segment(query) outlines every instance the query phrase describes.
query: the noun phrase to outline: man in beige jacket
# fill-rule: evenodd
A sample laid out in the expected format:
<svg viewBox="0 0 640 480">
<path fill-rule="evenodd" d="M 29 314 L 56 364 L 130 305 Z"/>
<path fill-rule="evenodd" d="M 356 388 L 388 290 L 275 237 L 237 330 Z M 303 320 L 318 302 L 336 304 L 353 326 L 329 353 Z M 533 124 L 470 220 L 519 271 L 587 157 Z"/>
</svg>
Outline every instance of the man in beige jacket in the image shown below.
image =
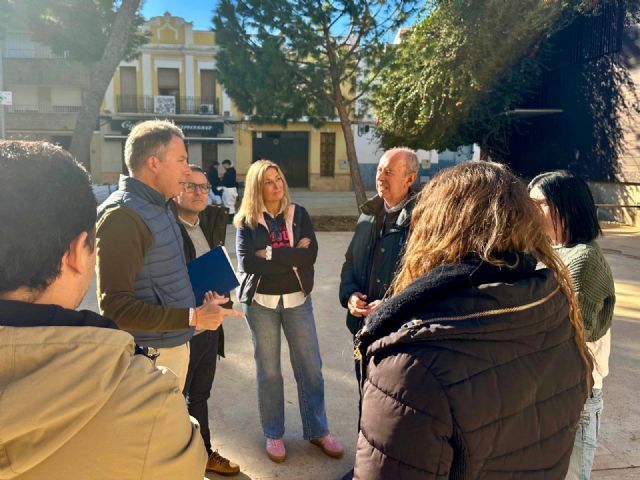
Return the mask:
<svg viewBox="0 0 640 480">
<path fill-rule="evenodd" d="M 96 203 L 85 171 L 61 148 L 41 142 L 0 141 L 0 334 L 0 479 L 100 479 L 127 480 L 131 479 L 202 480 L 207 457 L 197 425 L 191 421 L 175 376 L 155 367 L 152 359 L 136 349 L 132 335 L 118 329 L 109 319 L 88 311 L 75 311 L 90 285 L 95 263 L 95 235 Z"/>
</svg>

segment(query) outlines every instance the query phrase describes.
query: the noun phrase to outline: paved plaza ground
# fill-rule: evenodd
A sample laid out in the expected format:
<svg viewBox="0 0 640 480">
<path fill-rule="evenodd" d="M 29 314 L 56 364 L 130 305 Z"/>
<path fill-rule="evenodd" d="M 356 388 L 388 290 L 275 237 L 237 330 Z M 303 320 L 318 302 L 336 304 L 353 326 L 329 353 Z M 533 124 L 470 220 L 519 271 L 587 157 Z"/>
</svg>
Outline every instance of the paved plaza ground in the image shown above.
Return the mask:
<svg viewBox="0 0 640 480">
<path fill-rule="evenodd" d="M 357 389 L 353 369 L 351 337 L 345 326 L 345 310 L 339 305 L 337 296 L 340 270 L 351 232 L 318 232 L 319 256 L 316 265 L 315 289 L 312 295 L 323 361 L 327 409 L 331 430 L 340 437 L 345 446 L 345 456 L 339 461 L 324 456 L 318 448 L 303 440 L 295 384 L 285 341 L 282 352 L 285 398 L 287 461 L 276 465 L 266 457 L 258 416 L 253 351 L 250 334 L 244 320 L 231 318 L 225 322 L 225 349 L 228 357 L 219 362 L 210 402 L 213 444 L 222 454 L 241 464 L 242 473 L 234 478 L 258 480 L 276 479 L 337 480 L 352 466 L 355 452 L 357 409 Z M 609 376 L 604 383 L 605 402 L 600 441 L 593 479 L 640 479 L 640 365 L 640 228 L 608 226 L 601 243 L 616 279 L 617 302 L 612 333 L 613 342 Z M 293 191 L 294 199 L 308 209 L 312 215 L 356 215 L 356 204 L 352 193 L 316 193 L 305 191 Z M 235 263 L 234 227 L 227 227 L 227 246 Z M 83 308 L 96 309 L 95 282 L 83 304 Z M 224 478 L 213 474 L 209 478 Z"/>
</svg>

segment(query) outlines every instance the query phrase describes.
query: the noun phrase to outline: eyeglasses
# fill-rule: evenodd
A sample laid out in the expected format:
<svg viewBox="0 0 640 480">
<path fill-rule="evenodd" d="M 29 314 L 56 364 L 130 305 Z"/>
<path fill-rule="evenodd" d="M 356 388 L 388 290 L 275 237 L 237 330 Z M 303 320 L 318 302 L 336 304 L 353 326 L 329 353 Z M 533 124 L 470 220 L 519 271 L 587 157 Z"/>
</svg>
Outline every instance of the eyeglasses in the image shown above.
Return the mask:
<svg viewBox="0 0 640 480">
<path fill-rule="evenodd" d="M 180 182 L 183 186 L 185 192 L 189 193 L 193 193 L 197 190 L 199 190 L 199 192 L 204 194 L 208 193 L 211 187 L 212 186 L 208 183 L 198 184 L 191 182 Z"/>
</svg>

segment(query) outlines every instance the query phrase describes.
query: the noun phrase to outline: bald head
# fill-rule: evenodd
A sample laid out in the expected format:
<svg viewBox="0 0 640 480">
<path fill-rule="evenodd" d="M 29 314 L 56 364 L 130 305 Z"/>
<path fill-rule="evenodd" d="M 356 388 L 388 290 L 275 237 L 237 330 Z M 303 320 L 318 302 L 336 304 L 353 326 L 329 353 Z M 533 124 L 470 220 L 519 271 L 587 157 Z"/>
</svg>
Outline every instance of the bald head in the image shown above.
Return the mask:
<svg viewBox="0 0 640 480">
<path fill-rule="evenodd" d="M 419 164 L 415 151 L 405 147 L 398 147 L 386 151 L 381 158 L 378 167 L 376 175 L 376 187 L 378 194 L 385 202 L 388 207 L 392 207 L 403 201 L 407 197 L 410 188 L 416 178 Z"/>
<path fill-rule="evenodd" d="M 381 159 L 386 158 L 400 158 L 404 160 L 406 168 L 407 174 L 412 173 L 417 173 L 419 168 L 419 163 L 416 152 L 410 148 L 404 147 L 397 147 L 385 151 Z"/>
</svg>

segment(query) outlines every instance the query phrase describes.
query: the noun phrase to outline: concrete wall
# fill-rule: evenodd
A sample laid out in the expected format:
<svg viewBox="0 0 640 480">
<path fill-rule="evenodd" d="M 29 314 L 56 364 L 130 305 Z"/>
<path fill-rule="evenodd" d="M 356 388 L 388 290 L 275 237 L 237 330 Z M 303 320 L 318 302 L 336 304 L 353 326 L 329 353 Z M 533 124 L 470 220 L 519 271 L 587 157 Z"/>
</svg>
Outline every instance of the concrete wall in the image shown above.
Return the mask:
<svg viewBox="0 0 640 480">
<path fill-rule="evenodd" d="M 28 108 L 33 107 L 33 111 L 36 111 L 39 103 L 38 90 L 38 85 L 29 85 L 17 84 L 10 87 L 13 94 L 12 102 L 16 110 L 24 111 L 30 109 Z"/>
<path fill-rule="evenodd" d="M 49 134 L 53 133 L 72 134 L 74 129 L 77 113 L 8 113 L 6 116 L 6 127 L 7 131 L 20 132 L 21 134 L 28 135 L 32 132 L 35 134 Z"/>
<path fill-rule="evenodd" d="M 625 134 L 624 136 L 625 146 L 624 150 L 619 159 L 619 167 L 620 169 L 618 177 L 621 181 L 628 182 L 640 183 L 640 112 L 636 104 L 636 109 L 629 119 L 623 117 L 622 121 L 625 128 Z M 636 87 L 636 94 L 640 96 L 640 65 L 630 72 L 634 80 L 639 87 Z M 634 101 L 630 97 L 629 101 Z"/>
<path fill-rule="evenodd" d="M 625 148 L 619 159 L 619 167 L 620 169 L 618 177 L 621 181 L 627 182 L 640 183 L 640 108 L 634 95 L 640 95 L 640 26 L 636 25 L 628 29 L 623 46 L 623 55 L 629 68 L 629 72 L 635 84 L 635 92 L 627 92 L 627 99 L 630 104 L 633 113 L 629 118 L 625 116 L 622 117 L 622 122 L 625 128 Z"/>
<path fill-rule="evenodd" d="M 122 140 L 102 140 L 101 135 L 97 133 L 93 136 L 91 151 L 91 158 L 92 178 L 95 183 L 102 184 L 106 183 L 111 184 L 116 183 L 122 171 L 123 153 Z"/>
<path fill-rule="evenodd" d="M 81 107 L 82 103 L 82 92 L 80 88 L 71 86 L 51 86 L 51 103 L 53 106 L 72 107 Z"/>
<path fill-rule="evenodd" d="M 229 143 L 225 144 L 218 144 L 218 159 L 220 163 L 223 159 L 228 159 L 232 161 L 235 166 L 236 162 L 236 150 L 235 143 Z M 226 133 L 227 125 L 225 125 L 225 132 L 224 136 L 233 136 L 233 132 Z"/>
<path fill-rule="evenodd" d="M 610 220 L 631 225 L 640 226 L 640 183 L 589 182 L 596 204 L 599 204 L 599 218 L 606 220 Z"/>
<path fill-rule="evenodd" d="M 362 124 L 353 126 L 353 133 L 360 171 L 366 190 L 375 190 L 375 178 L 377 166 L 380 158 L 384 152 L 380 147 L 372 125 Z"/>
<path fill-rule="evenodd" d="M 4 58 L 4 82 L 5 86 L 11 86 L 15 84 L 48 86 L 55 85 L 71 85 L 80 87 L 84 87 L 88 84 L 89 78 L 88 68 L 78 62 L 64 59 L 52 59 Z"/>
</svg>

